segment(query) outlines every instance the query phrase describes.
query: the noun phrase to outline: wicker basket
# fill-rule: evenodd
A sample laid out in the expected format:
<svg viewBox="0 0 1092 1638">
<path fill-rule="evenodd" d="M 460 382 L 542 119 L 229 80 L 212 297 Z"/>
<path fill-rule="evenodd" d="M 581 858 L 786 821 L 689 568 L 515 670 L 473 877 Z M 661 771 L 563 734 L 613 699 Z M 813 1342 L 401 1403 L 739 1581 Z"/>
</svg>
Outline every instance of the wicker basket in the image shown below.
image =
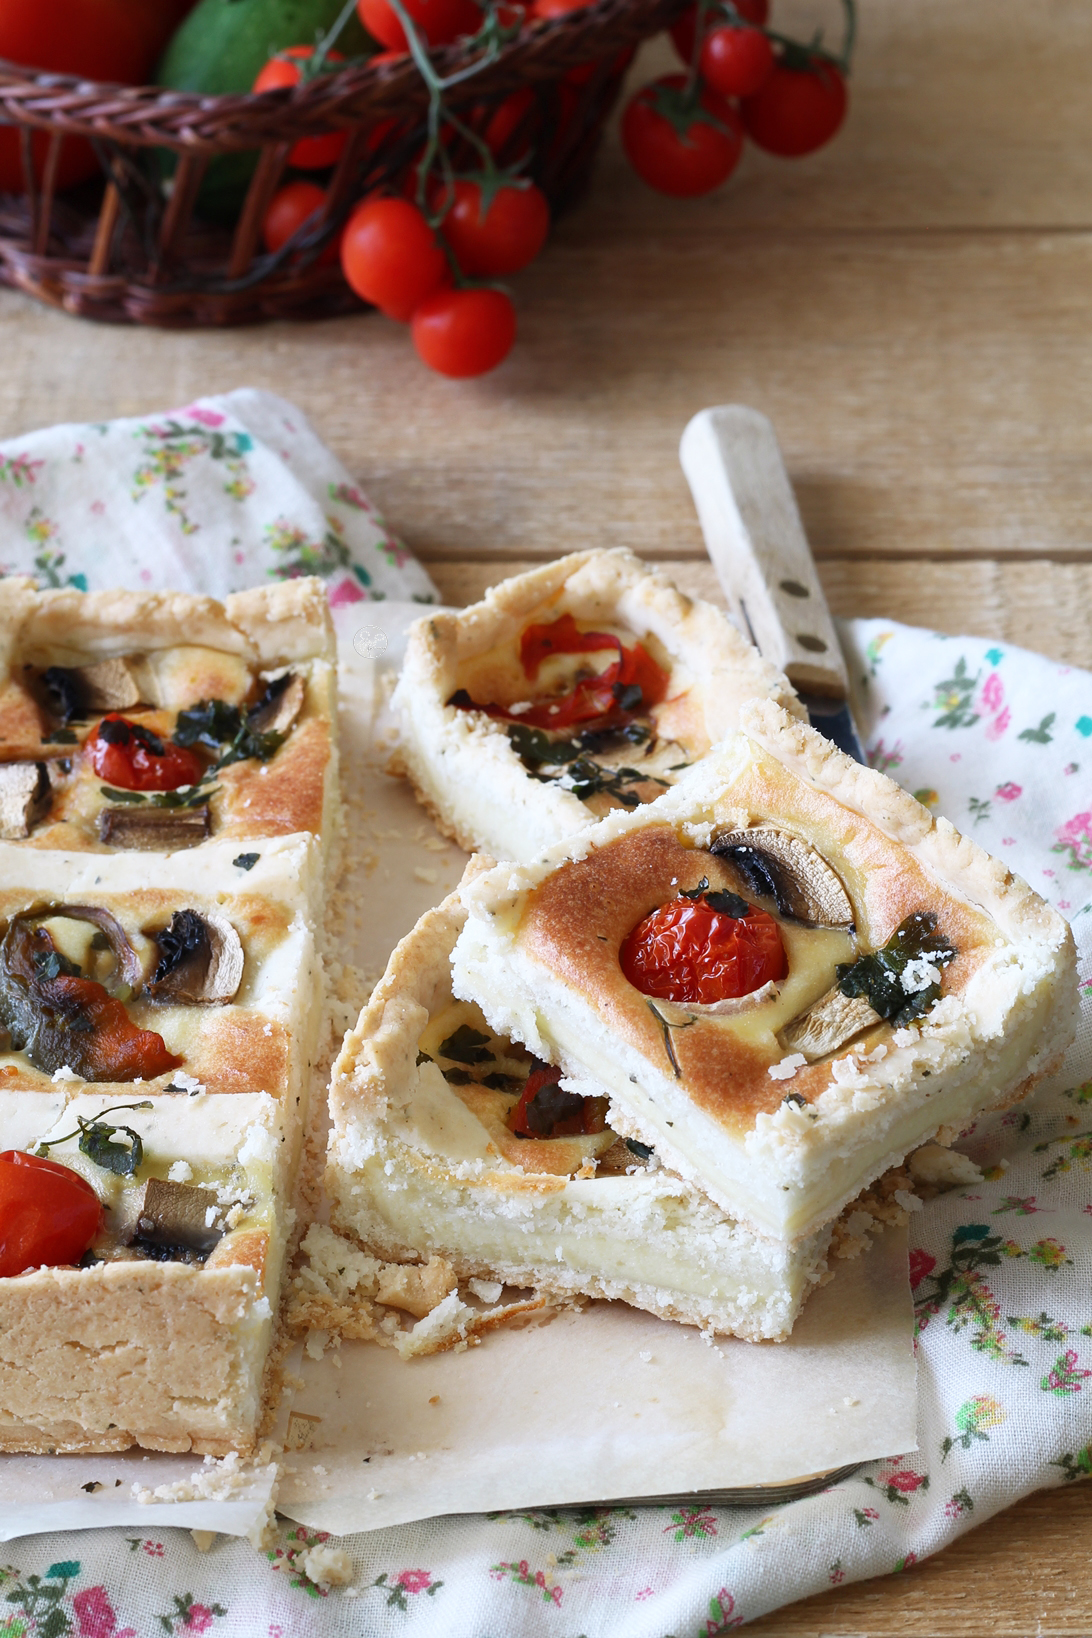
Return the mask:
<svg viewBox="0 0 1092 1638">
<path fill-rule="evenodd" d="M 320 317 L 361 308 L 336 267 L 319 259 L 357 199 L 405 170 L 424 140 L 428 92 L 409 58 L 376 66 L 361 65 L 289 90 L 215 97 L 161 90 L 98 85 L 0 63 L 0 121 L 20 128 L 24 175 L 32 177 L 32 131 L 49 133 L 40 184 L 22 196 L 0 195 L 0 278 L 44 302 L 93 319 L 177 327 L 238 324 L 274 318 Z M 527 27 L 489 63 L 445 95 L 464 120 L 466 108 L 489 110 L 514 91 L 529 85 L 534 97 L 499 157 L 504 162 L 525 150 L 534 132 L 553 134 L 538 143 L 529 172 L 546 193 L 555 215 L 567 207 L 586 185 L 605 121 L 618 94 L 629 48 L 674 22 L 689 0 L 603 0 L 585 9 Z M 340 127 L 350 136 L 329 181 L 323 217 L 273 255 L 261 245 L 261 223 L 297 139 Z M 232 229 L 214 228 L 195 215 L 194 204 L 210 159 L 239 150 L 257 152 L 257 164 L 238 219 Z M 64 195 L 56 195 L 53 182 L 64 136 L 91 138 L 104 176 Z M 460 46 L 437 51 L 433 62 L 445 79 L 469 64 Z M 398 118 L 398 132 L 377 147 L 368 140 L 379 120 Z M 161 183 L 163 150 L 174 150 L 178 161 L 169 191 Z M 564 76 L 589 63 L 595 67 L 579 85 Z"/>
</svg>

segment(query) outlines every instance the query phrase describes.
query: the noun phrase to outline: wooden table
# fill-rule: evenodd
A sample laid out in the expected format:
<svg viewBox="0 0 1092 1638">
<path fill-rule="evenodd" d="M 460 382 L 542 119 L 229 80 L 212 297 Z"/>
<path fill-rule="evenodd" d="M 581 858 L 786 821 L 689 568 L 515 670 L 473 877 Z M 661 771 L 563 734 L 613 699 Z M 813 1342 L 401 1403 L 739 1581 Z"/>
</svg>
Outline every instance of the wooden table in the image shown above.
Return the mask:
<svg viewBox="0 0 1092 1638">
<path fill-rule="evenodd" d="M 404 331 L 375 317 L 201 335 L 98 329 L 0 294 L 0 436 L 54 421 L 142 413 L 244 383 L 266 386 L 298 401 L 431 569 L 445 598 L 464 601 L 511 567 L 587 544 L 625 544 L 670 567 L 686 588 L 716 594 L 675 452 L 683 423 L 700 406 L 734 400 L 757 405 L 775 421 L 834 611 L 878 615 L 1017 642 L 1092 666 L 1092 9 L 1085 0 L 864 0 L 850 123 L 828 152 L 796 164 L 749 153 L 729 188 L 706 200 L 677 204 L 649 193 L 629 172 L 612 140 L 584 206 L 562 223 L 542 259 L 515 282 L 520 319 L 519 347 L 503 370 L 479 383 L 449 384 L 418 367 Z M 1092 1485 L 1035 1496 L 904 1576 L 830 1591 L 749 1628 L 763 1634 L 1086 1634 L 1092 1631 Z M 774 0 L 777 23 L 804 25 L 832 0 Z M 668 65 L 666 49 L 652 45 L 635 68 L 639 80 Z"/>
</svg>

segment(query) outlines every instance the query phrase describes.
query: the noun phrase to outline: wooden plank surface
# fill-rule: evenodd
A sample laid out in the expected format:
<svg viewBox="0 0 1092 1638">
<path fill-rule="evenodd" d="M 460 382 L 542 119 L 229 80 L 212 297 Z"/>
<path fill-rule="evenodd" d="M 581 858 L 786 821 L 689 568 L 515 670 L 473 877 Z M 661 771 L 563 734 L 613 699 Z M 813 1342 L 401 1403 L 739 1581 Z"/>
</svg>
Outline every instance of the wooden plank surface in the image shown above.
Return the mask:
<svg viewBox="0 0 1092 1638">
<path fill-rule="evenodd" d="M 990 560 L 950 563 L 831 559 L 820 562 L 820 575 L 831 610 L 835 615 L 890 618 L 895 609 L 899 620 L 956 635 L 993 637 L 1049 654 L 1069 664 L 1092 668 L 1092 565 L 1057 564 L 1048 561 L 1009 563 Z M 431 560 L 428 566 L 444 601 L 458 606 L 479 599 L 487 588 L 506 575 L 532 568 L 535 559 L 494 560 Z M 704 559 L 659 561 L 657 565 L 685 591 L 722 605 L 723 601 L 711 563 Z"/>
<path fill-rule="evenodd" d="M 628 170 L 612 136 L 585 203 L 560 225 L 540 262 L 514 281 L 521 337 L 509 364 L 484 382 L 446 383 L 418 366 L 404 330 L 376 317 L 202 335 L 99 329 L 0 294 L 0 437 L 54 422 L 146 413 L 246 383 L 269 388 L 299 402 L 455 602 L 470 600 L 507 569 L 588 544 L 624 544 L 667 566 L 687 590 L 717 595 L 675 453 L 684 421 L 711 402 L 748 401 L 774 418 L 833 610 L 998 637 L 1092 667 L 1092 100 L 1092 9 L 1085 0 L 864 0 L 851 117 L 839 141 L 807 163 L 783 163 L 749 151 L 730 186 L 706 200 L 678 204 L 649 193 Z M 901 1577 L 836 1589 L 767 1618 L 750 1630 L 783 1638 L 1088 1634 L 1092 1629 L 1092 1487 L 1070 1486 L 1029 1499 Z M 788 28 L 838 18 L 836 0 L 774 0 L 776 22 Z M 653 44 L 634 67 L 638 82 L 672 64 L 667 48 Z"/>
</svg>

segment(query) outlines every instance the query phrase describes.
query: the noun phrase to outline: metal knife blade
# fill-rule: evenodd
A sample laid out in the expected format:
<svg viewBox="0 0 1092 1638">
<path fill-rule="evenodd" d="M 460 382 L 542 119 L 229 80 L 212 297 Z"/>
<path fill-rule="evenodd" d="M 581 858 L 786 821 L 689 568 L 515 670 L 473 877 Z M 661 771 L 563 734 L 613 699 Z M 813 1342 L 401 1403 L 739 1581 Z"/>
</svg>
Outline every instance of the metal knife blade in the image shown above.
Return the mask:
<svg viewBox="0 0 1092 1638">
<path fill-rule="evenodd" d="M 733 614 L 763 656 L 785 672 L 809 712 L 814 727 L 859 763 L 866 760 L 849 707 L 849 685 L 844 660 L 809 548 L 773 426 L 763 414 L 740 404 L 703 409 L 686 425 L 680 444 L 680 460 L 690 487 L 708 552 Z"/>
</svg>

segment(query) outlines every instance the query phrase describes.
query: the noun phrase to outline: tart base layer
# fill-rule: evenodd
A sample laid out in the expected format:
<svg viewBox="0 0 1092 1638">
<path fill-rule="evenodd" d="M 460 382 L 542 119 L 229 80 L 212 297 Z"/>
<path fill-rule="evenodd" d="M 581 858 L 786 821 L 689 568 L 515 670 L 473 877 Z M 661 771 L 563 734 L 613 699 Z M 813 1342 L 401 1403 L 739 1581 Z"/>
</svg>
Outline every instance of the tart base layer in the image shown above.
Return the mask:
<svg viewBox="0 0 1092 1638">
<path fill-rule="evenodd" d="M 784 1339 L 809 1291 L 825 1272 L 829 1227 L 790 1248 L 753 1235 L 679 1177 L 644 1161 L 608 1174 L 589 1161 L 569 1173 L 531 1169 L 555 1164 L 549 1152 L 567 1140 L 532 1140 L 512 1147 L 502 1131 L 477 1118 L 433 1060 L 417 1061 L 429 1022 L 451 1008 L 450 953 L 465 915 L 454 895 L 423 918 L 394 951 L 388 969 L 335 1066 L 331 1095 L 332 1124 L 326 1181 L 335 1223 L 358 1237 L 375 1255 L 398 1261 L 441 1254 L 461 1277 L 477 1276 L 560 1295 L 617 1298 L 665 1318 L 753 1340 Z M 513 1163 L 501 1150 L 528 1151 L 525 1167 Z"/>
</svg>

